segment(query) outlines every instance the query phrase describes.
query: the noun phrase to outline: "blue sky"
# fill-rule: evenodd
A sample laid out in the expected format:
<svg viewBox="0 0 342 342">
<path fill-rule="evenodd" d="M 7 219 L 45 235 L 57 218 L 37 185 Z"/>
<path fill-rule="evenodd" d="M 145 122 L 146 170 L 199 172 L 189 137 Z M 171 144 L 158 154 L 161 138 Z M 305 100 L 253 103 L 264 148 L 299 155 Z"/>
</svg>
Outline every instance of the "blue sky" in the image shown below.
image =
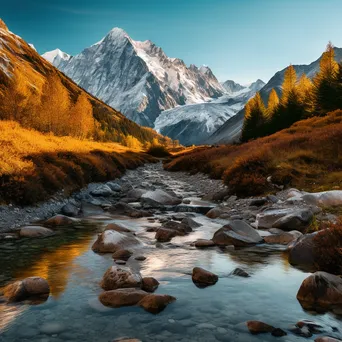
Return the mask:
<svg viewBox="0 0 342 342">
<path fill-rule="evenodd" d="M 267 81 L 276 71 L 285 67 L 289 64 L 302 64 L 311 62 L 320 55 L 330 39 L 335 46 L 342 47 L 342 0 L 95 0 L 0 0 L 0 17 L 6 22 L 10 29 L 34 45 L 40 53 L 57 48 L 71 54 L 76 54 L 86 47 L 98 41 L 113 27 L 122 27 L 135 40 L 150 40 L 162 47 L 168 56 L 181 58 L 188 64 L 209 65 L 220 81 L 231 79 L 243 83 L 247 83 L 259 78 Z"/>
</svg>

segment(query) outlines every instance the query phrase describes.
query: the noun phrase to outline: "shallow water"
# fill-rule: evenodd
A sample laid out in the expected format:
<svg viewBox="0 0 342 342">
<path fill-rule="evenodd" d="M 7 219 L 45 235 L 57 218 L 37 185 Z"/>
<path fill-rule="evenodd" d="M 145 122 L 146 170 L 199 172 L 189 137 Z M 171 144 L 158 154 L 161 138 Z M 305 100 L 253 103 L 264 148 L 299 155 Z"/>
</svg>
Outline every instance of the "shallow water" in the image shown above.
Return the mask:
<svg viewBox="0 0 342 342">
<path fill-rule="evenodd" d="M 223 250 L 216 248 L 199 250 L 189 244 L 199 238 L 210 238 L 223 222 L 210 220 L 198 213 L 194 219 L 204 225 L 187 236 L 174 238 L 170 244 L 154 243 L 154 233 L 146 233 L 146 227 L 158 225 L 145 219 L 130 219 L 123 217 L 111 217 L 106 215 L 92 216 L 93 224 L 73 230 L 66 230 L 63 234 L 46 239 L 13 241 L 0 244 L 0 286 L 10 281 L 36 275 L 46 278 L 51 286 L 51 295 L 45 303 L 32 306 L 23 304 L 8 306 L 0 302 L 0 341 L 92 341 L 105 342 L 124 336 L 138 338 L 144 341 L 270 341 L 276 339 L 269 334 L 253 336 L 248 333 L 243 323 L 248 320 L 260 320 L 285 330 L 299 320 L 305 318 L 314 320 L 323 324 L 331 336 L 342 337 L 340 332 L 332 332 L 332 327 L 342 327 L 341 320 L 329 314 L 315 315 L 303 311 L 295 296 L 302 281 L 308 274 L 294 268 L 288 264 L 283 248 L 264 245 L 235 250 L 231 248 Z M 158 315 L 152 315 L 137 307 L 114 309 L 104 307 L 96 298 L 101 291 L 99 283 L 105 270 L 114 263 L 110 255 L 99 255 L 91 252 L 91 246 L 101 228 L 109 222 L 122 223 L 136 232 L 142 243 L 141 250 L 136 250 L 135 255 L 143 254 L 148 258 L 142 262 L 129 259 L 128 266 L 139 269 L 143 276 L 153 276 L 161 282 L 157 292 L 173 295 L 178 299 Z M 215 286 L 199 289 L 192 283 L 190 274 L 194 266 L 201 266 L 218 274 L 220 278 Z M 251 274 L 250 278 L 233 277 L 228 274 L 236 267 L 241 267 Z M 305 338 L 290 334 L 279 339 L 285 341 L 299 341 Z"/>
</svg>

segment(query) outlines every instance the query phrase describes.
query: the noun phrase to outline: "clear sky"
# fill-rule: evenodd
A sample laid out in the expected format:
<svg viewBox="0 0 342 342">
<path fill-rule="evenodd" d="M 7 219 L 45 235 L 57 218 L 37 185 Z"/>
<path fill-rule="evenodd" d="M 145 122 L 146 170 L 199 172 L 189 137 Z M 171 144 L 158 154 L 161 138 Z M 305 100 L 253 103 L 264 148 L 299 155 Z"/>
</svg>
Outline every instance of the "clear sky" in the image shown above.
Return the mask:
<svg viewBox="0 0 342 342">
<path fill-rule="evenodd" d="M 98 41 L 113 27 L 121 27 L 135 40 L 151 40 L 162 48 L 168 56 L 181 58 L 188 64 L 209 65 L 220 81 L 232 79 L 241 83 L 247 83 L 259 78 L 267 81 L 274 73 L 290 64 L 304 64 L 312 62 L 322 53 L 329 39 L 335 46 L 342 47 L 342 0 L 95 0 L 0 0 L 0 16 L 13 32 L 21 36 L 28 42 L 33 43 L 40 53 L 57 48 L 73 55 Z"/>
</svg>

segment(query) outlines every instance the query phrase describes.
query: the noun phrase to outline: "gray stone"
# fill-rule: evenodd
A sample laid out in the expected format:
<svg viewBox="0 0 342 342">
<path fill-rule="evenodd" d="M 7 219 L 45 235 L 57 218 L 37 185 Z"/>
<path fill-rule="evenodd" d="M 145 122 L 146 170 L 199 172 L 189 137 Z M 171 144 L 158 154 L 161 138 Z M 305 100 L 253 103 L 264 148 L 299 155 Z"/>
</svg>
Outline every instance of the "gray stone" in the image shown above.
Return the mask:
<svg viewBox="0 0 342 342">
<path fill-rule="evenodd" d="M 122 187 L 117 183 L 113 181 L 109 181 L 111 182 L 107 182 L 106 184 L 112 191 L 116 192 L 120 192 L 122 191 Z"/>
<path fill-rule="evenodd" d="M 144 205 L 148 205 L 153 207 L 157 207 L 167 205 L 177 205 L 183 202 L 182 201 L 182 200 L 176 197 L 172 196 L 168 193 L 162 190 L 158 189 L 153 191 L 149 191 L 145 193 L 141 196 L 141 201 Z"/>
<path fill-rule="evenodd" d="M 109 186 L 104 184 L 99 186 L 90 192 L 92 196 L 99 197 L 109 197 L 113 195 L 113 191 L 112 190 Z"/>
<path fill-rule="evenodd" d="M 45 237 L 54 235 L 56 233 L 50 229 L 39 226 L 25 226 L 21 228 L 19 232 L 20 237 L 33 238 Z"/>
</svg>

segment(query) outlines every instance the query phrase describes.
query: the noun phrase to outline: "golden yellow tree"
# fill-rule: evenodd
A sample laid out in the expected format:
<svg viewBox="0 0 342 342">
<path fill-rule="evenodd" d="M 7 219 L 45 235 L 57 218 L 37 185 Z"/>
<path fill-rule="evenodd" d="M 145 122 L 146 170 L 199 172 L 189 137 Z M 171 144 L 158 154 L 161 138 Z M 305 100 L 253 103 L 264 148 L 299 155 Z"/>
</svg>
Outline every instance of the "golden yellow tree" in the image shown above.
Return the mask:
<svg viewBox="0 0 342 342">
<path fill-rule="evenodd" d="M 286 105 L 288 101 L 290 94 L 295 91 L 297 79 L 297 77 L 295 69 L 291 64 L 286 70 L 284 76 L 284 80 L 282 86 L 282 96 L 281 100 L 282 104 Z"/>
<path fill-rule="evenodd" d="M 274 112 L 277 108 L 279 104 L 279 98 L 275 89 L 272 89 L 269 95 L 267 108 L 266 112 L 267 116 L 268 119 L 272 118 Z"/>
</svg>

